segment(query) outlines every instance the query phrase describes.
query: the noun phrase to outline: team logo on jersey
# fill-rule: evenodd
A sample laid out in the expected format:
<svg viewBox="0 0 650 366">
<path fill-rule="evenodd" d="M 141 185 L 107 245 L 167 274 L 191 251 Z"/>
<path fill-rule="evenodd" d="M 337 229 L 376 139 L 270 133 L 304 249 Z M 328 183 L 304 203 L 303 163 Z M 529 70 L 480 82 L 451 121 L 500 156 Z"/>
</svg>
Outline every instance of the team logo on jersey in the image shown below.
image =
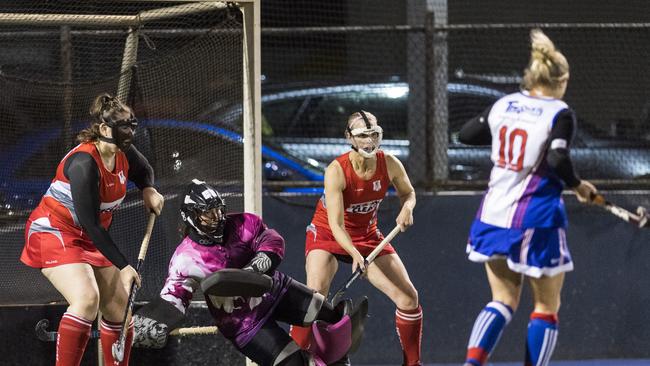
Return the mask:
<svg viewBox="0 0 650 366">
<path fill-rule="evenodd" d="M 111 212 L 118 208 L 124 198 L 124 196 L 122 196 L 122 197 L 112 202 L 100 202 L 100 206 L 99 208 L 101 213 L 110 212 Z"/>
<path fill-rule="evenodd" d="M 118 175 L 120 182 L 122 185 L 125 184 L 126 180 L 126 178 L 123 172 L 124 171 L 120 171 L 118 174 Z"/>
<path fill-rule="evenodd" d="M 524 113 L 529 114 L 534 116 L 538 116 L 542 115 L 543 111 L 542 107 L 532 107 L 521 104 L 517 101 L 509 101 L 507 106 L 506 113 L 510 112 L 519 114 Z"/>
<path fill-rule="evenodd" d="M 380 199 L 361 203 L 353 204 L 346 208 L 346 212 L 358 214 L 366 214 L 375 211 L 378 207 L 382 200 Z"/>
<path fill-rule="evenodd" d="M 373 191 L 379 191 L 381 188 L 381 181 L 379 180 L 377 180 L 373 182 Z"/>
</svg>

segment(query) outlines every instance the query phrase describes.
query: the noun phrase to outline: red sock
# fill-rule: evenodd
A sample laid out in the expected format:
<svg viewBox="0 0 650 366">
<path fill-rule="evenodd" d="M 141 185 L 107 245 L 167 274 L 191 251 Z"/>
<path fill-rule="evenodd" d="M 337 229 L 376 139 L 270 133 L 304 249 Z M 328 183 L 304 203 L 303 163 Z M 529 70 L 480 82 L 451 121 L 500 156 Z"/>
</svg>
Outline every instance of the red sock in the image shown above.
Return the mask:
<svg viewBox="0 0 650 366">
<path fill-rule="evenodd" d="M 421 351 L 422 323 L 423 314 L 421 306 L 419 306 L 415 309 L 411 310 L 406 310 L 396 309 L 396 325 L 397 331 L 403 351 L 404 365 L 408 366 L 417 365 L 421 365 L 420 357 Z"/>
<path fill-rule="evenodd" d="M 118 341 L 122 324 L 108 321 L 103 318 L 100 323 L 100 337 L 105 366 L 124 366 L 128 365 L 130 352 L 133 340 L 134 329 L 132 319 L 128 328 L 124 348 L 124 357 L 121 363 L 115 360 L 112 355 L 112 345 Z"/>
<path fill-rule="evenodd" d="M 304 327 L 292 325 L 290 330 L 290 334 L 293 339 L 298 345 L 301 348 L 305 350 L 309 347 L 311 339 L 311 327 Z"/>
<path fill-rule="evenodd" d="M 80 363 L 90 336 L 92 321 L 80 317 L 66 311 L 62 317 L 59 326 L 56 347 L 56 366 L 78 366 Z"/>
</svg>

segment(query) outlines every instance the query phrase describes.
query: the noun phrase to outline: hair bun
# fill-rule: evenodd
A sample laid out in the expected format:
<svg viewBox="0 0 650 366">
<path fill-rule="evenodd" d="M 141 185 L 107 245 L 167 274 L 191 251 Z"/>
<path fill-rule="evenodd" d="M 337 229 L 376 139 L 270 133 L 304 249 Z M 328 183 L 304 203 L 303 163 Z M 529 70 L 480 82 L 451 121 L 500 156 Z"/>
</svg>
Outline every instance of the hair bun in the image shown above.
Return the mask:
<svg viewBox="0 0 650 366">
<path fill-rule="evenodd" d="M 106 94 L 102 96 L 101 103 L 101 108 L 103 112 L 109 111 L 115 109 L 119 109 L 119 100 L 115 97 L 108 94 Z"/>
</svg>

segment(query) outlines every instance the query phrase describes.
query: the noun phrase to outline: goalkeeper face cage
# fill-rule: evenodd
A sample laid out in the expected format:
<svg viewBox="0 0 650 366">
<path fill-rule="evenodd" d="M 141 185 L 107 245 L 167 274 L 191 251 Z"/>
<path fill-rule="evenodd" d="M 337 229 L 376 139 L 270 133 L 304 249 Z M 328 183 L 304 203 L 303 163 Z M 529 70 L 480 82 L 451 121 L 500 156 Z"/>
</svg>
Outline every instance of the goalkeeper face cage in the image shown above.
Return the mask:
<svg viewBox="0 0 650 366">
<path fill-rule="evenodd" d="M 194 179 L 188 187 L 181 206 L 181 216 L 186 225 L 190 227 L 200 235 L 208 238 L 212 242 L 219 243 L 223 243 L 223 234 L 226 218 L 226 205 L 225 201 L 221 196 L 218 191 L 205 182 Z"/>
</svg>

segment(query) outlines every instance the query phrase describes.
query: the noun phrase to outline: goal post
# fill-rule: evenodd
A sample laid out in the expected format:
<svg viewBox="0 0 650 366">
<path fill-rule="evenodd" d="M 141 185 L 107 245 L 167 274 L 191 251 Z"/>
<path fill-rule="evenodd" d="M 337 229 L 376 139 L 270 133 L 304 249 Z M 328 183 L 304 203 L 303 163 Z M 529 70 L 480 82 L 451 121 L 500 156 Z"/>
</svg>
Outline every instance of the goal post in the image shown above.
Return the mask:
<svg viewBox="0 0 650 366">
<path fill-rule="evenodd" d="M 261 121 L 262 117 L 261 110 L 261 45 L 260 41 L 261 33 L 260 8 L 259 0 L 252 0 L 248 2 L 243 2 L 244 28 L 244 47 L 243 68 L 244 72 L 243 125 L 244 155 L 244 206 L 246 211 L 262 215 L 262 192 Z"/>
</svg>

